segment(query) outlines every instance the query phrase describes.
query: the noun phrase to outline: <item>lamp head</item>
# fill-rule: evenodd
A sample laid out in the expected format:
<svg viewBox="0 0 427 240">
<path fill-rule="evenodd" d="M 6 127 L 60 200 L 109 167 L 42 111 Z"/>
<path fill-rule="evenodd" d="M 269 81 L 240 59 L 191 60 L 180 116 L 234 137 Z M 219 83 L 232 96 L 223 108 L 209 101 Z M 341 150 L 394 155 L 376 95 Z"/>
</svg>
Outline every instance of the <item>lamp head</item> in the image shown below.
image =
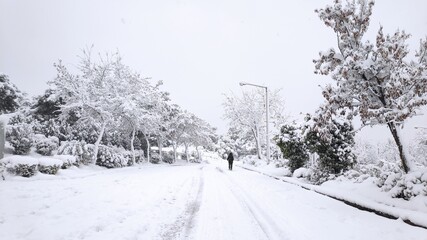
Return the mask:
<svg viewBox="0 0 427 240">
<path fill-rule="evenodd" d="M 246 85 L 246 83 L 244 82 L 240 82 L 239 85 L 242 86 Z"/>
</svg>

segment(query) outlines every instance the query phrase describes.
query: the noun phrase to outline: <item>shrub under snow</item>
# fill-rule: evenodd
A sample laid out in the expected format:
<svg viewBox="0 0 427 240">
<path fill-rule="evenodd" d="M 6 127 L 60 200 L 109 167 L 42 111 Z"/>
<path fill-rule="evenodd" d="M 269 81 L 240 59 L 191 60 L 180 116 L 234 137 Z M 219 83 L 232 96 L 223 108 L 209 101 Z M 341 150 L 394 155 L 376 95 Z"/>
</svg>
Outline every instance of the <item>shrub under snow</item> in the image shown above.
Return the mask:
<svg viewBox="0 0 427 240">
<path fill-rule="evenodd" d="M 122 154 L 121 154 L 119 150 L 109 147 L 102 145 L 100 145 L 98 151 L 96 164 L 100 166 L 106 167 L 109 168 L 114 168 L 127 166 L 128 162 L 128 159 Z"/>
<path fill-rule="evenodd" d="M 72 140 L 74 141 L 66 141 L 62 142 L 62 143 L 58 150 L 58 155 L 71 155 L 76 156 L 77 160 L 77 163 L 88 164 L 92 161 L 93 157 L 93 145 L 78 141 Z"/>
<path fill-rule="evenodd" d="M 6 157 L 0 160 L 1 163 L 5 165 L 6 169 L 8 172 L 19 176 L 26 177 L 30 177 L 36 174 L 39 161 L 36 159 L 31 157 L 21 156 L 9 156 L 11 157 Z"/>
<path fill-rule="evenodd" d="M 74 166 L 78 166 L 78 164 L 77 157 L 72 155 L 54 155 L 53 158 L 57 159 L 61 161 L 62 161 L 61 169 L 66 169 L 74 165 Z"/>
<path fill-rule="evenodd" d="M 427 196 L 427 169 L 423 169 L 425 170 L 420 170 L 408 173 L 409 174 L 393 173 L 388 176 L 381 189 L 384 191 L 390 192 L 391 196 L 395 198 L 402 198 L 408 200 L 415 196 L 422 195 Z"/>
<path fill-rule="evenodd" d="M 42 173 L 48 174 L 55 175 L 61 167 L 63 163 L 61 160 L 53 158 L 49 158 L 43 157 L 45 158 L 39 158 L 39 161 L 38 170 Z"/>
<path fill-rule="evenodd" d="M 259 160 L 257 156 L 253 155 L 248 155 L 242 158 L 242 162 L 245 164 L 251 165 L 255 165 Z"/>
<path fill-rule="evenodd" d="M 419 195 L 427 196 L 427 168 L 419 169 L 404 175 L 403 171 L 397 165 L 384 161 L 380 161 L 379 164 L 370 164 L 358 166 L 355 170 L 348 171 L 343 176 L 348 179 L 352 180 L 356 183 L 360 183 L 368 179 L 372 178 L 376 179 L 376 184 L 382 191 L 390 193 L 391 197 L 396 198 L 400 198 L 408 200 Z"/>
<path fill-rule="evenodd" d="M 53 151 L 57 150 L 59 145 L 59 140 L 57 137 L 53 136 L 51 136 L 47 138 L 42 135 L 44 137 L 39 137 L 36 141 L 35 148 L 36 146 L 36 152 L 42 155 L 47 156 L 51 156 L 53 155 Z"/>
<path fill-rule="evenodd" d="M 122 151 L 122 155 L 126 158 L 127 162 L 127 166 L 132 166 L 132 159 L 133 155 L 132 151 L 128 151 L 124 150 Z M 142 150 L 135 150 L 135 163 L 142 163 L 144 160 L 144 151 Z"/>
<path fill-rule="evenodd" d="M 31 147 L 33 143 L 33 133 L 31 125 L 25 123 L 9 126 L 6 132 L 6 140 L 10 143 L 13 148 L 14 146 L 14 153 L 18 155 L 24 155 L 29 153 L 31 149 Z"/>
<path fill-rule="evenodd" d="M 308 178 L 306 177 L 310 176 L 311 172 L 309 169 L 305 168 L 299 168 L 294 171 L 292 176 L 296 178 Z"/>
</svg>

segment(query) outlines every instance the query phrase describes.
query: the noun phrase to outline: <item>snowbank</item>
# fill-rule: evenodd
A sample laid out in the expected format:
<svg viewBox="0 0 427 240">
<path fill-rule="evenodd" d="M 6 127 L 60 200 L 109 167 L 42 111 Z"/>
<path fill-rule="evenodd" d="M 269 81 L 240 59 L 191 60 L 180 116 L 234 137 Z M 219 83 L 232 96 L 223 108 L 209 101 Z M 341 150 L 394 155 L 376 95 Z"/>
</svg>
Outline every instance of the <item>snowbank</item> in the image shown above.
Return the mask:
<svg viewBox="0 0 427 240">
<path fill-rule="evenodd" d="M 247 165 L 239 164 L 240 167 L 263 174 L 281 181 L 297 185 L 305 189 L 317 192 L 318 193 L 344 202 L 349 205 L 356 207 L 360 209 L 372 212 L 385 217 L 396 219 L 401 219 L 407 223 L 416 225 L 427 229 L 427 196 L 418 196 L 408 201 L 401 199 L 392 198 L 390 194 L 391 193 L 383 192 L 375 185 L 375 181 L 371 178 L 367 178 L 363 183 L 356 183 L 349 181 L 344 181 L 341 179 L 337 181 L 329 181 L 319 186 L 317 186 L 303 182 L 305 180 L 290 177 L 286 177 L 282 174 L 278 174 L 265 167 L 259 168 Z M 297 174 L 297 177 L 307 171 L 301 170 L 301 173 Z"/>
</svg>

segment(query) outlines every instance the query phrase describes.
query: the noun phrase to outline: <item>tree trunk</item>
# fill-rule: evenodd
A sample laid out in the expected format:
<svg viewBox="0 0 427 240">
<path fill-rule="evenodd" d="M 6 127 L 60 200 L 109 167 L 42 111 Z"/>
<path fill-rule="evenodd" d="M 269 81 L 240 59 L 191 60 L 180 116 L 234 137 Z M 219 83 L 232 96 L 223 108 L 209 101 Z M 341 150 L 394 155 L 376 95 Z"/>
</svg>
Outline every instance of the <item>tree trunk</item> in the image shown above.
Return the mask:
<svg viewBox="0 0 427 240">
<path fill-rule="evenodd" d="M 187 163 L 189 162 L 188 146 L 188 144 L 186 143 L 184 143 L 185 149 L 185 151 Z"/>
<path fill-rule="evenodd" d="M 102 125 L 100 133 L 94 145 L 94 155 L 92 161 L 93 164 L 96 164 L 97 156 L 100 142 L 101 142 L 105 129 L 106 125 L 106 122 L 103 122 Z"/>
<path fill-rule="evenodd" d="M 174 143 L 172 144 L 174 153 L 174 158 L 173 162 L 176 162 L 177 158 L 177 148 L 176 143 Z"/>
<path fill-rule="evenodd" d="M 135 153 L 134 146 L 135 132 L 136 130 L 134 126 L 133 128 L 131 138 L 131 142 L 130 142 L 132 154 L 132 165 L 135 165 L 136 161 L 135 163 Z"/>
<path fill-rule="evenodd" d="M 198 146 L 196 146 L 196 151 L 198 156 L 198 160 L 201 162 L 202 159 L 201 158 L 200 152 L 198 148 Z"/>
<path fill-rule="evenodd" d="M 392 122 L 387 124 L 389 129 L 391 132 L 393 136 L 395 142 L 398 148 L 401 161 L 403 169 L 406 172 L 404 173 L 408 173 L 410 170 L 408 162 L 408 156 L 406 156 L 404 149 L 404 147 L 401 140 L 400 132 L 395 123 Z"/>
<path fill-rule="evenodd" d="M 2 159 L 4 157 L 5 143 L 6 142 L 5 137 L 5 131 L 6 133 L 5 128 L 6 124 L 4 123 L 2 119 L 0 119 L 0 159 Z"/>
<path fill-rule="evenodd" d="M 150 162 L 150 150 L 151 148 L 149 140 L 149 136 L 147 135 L 143 132 L 141 133 L 143 134 L 146 141 L 147 146 L 146 149 L 147 161 L 146 161 L 147 163 Z"/>
<path fill-rule="evenodd" d="M 162 142 L 163 144 L 162 138 L 160 135 L 158 138 L 158 145 L 159 157 L 159 161 L 162 162 Z"/>
<path fill-rule="evenodd" d="M 147 150 L 146 148 L 147 154 L 147 162 L 150 162 L 150 150 L 151 148 L 150 143 L 148 138 L 146 138 Z M 160 155 L 161 156 L 161 153 L 159 153 Z M 159 158 L 161 159 L 161 157 Z"/>
<path fill-rule="evenodd" d="M 261 159 L 261 149 L 259 135 L 259 130 L 257 124 L 254 130 L 253 128 L 252 130 L 256 143 L 257 155 L 258 159 Z"/>
</svg>

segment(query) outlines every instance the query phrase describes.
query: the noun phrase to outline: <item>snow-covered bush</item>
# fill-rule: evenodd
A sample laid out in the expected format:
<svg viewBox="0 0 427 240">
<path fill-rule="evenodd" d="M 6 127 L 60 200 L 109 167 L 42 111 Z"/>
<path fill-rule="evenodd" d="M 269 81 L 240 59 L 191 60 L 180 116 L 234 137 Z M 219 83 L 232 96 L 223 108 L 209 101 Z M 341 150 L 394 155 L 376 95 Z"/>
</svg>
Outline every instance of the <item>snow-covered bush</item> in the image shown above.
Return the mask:
<svg viewBox="0 0 427 240">
<path fill-rule="evenodd" d="M 78 164 L 77 157 L 72 155 L 54 155 L 53 158 L 63 161 L 62 162 L 61 168 L 64 169 L 66 169 L 74 165 L 74 166 L 78 166 Z"/>
<path fill-rule="evenodd" d="M 255 155 L 246 155 L 248 156 L 244 156 L 241 160 L 244 164 L 251 165 L 255 165 L 259 160 L 257 156 Z"/>
<path fill-rule="evenodd" d="M 30 152 L 33 142 L 33 133 L 32 126 L 26 121 L 28 121 L 23 115 L 19 114 L 11 118 L 9 122 L 10 126 L 8 126 L 6 133 L 6 139 L 11 145 L 14 149 L 14 153 L 18 155 L 24 155 Z"/>
<path fill-rule="evenodd" d="M 156 164 L 160 162 L 160 156 L 158 152 L 152 152 L 150 155 L 150 162 Z M 163 161 L 166 162 L 167 160 L 165 159 L 165 155 L 162 155 Z M 171 162 L 173 159 L 172 157 L 172 159 Z"/>
<path fill-rule="evenodd" d="M 123 150 L 121 153 L 126 160 L 127 162 L 127 166 L 132 166 L 132 159 L 133 155 L 132 151 L 129 151 Z M 144 151 L 142 150 L 135 150 L 135 163 L 142 163 L 144 160 Z"/>
<path fill-rule="evenodd" d="M 138 163 L 143 163 L 145 161 L 144 152 L 143 150 L 135 150 L 135 162 Z"/>
<path fill-rule="evenodd" d="M 425 168 L 405 174 L 398 164 L 382 160 L 375 164 L 358 165 L 355 170 L 351 170 L 343 174 L 344 177 L 351 180 L 356 183 L 360 183 L 371 178 L 382 191 L 390 193 L 391 197 L 396 198 L 401 198 L 407 200 L 419 195 L 427 196 L 427 169 Z"/>
<path fill-rule="evenodd" d="M 362 164 L 360 165 L 358 165 L 355 169 L 362 175 L 368 175 L 371 177 L 381 178 L 383 172 L 381 168 L 378 164 L 365 164 L 367 165 Z"/>
<path fill-rule="evenodd" d="M 311 170 L 306 168 L 298 168 L 300 169 L 296 169 L 293 173 L 292 176 L 296 178 L 308 178 L 311 174 Z"/>
<path fill-rule="evenodd" d="M 93 145 L 91 144 L 87 144 L 84 142 L 77 141 L 73 140 L 74 141 L 66 141 L 62 142 L 62 143 L 58 150 L 58 155 L 72 155 L 77 157 L 78 164 L 79 163 L 81 163 L 86 165 L 88 164 L 92 161 L 93 157 Z"/>
<path fill-rule="evenodd" d="M 335 174 L 331 174 L 322 170 L 323 169 L 317 166 L 311 166 L 305 177 L 307 178 L 307 180 L 316 185 L 319 185 L 325 182 L 330 180 L 334 180 L 336 177 L 336 175 Z"/>
<path fill-rule="evenodd" d="M 287 164 L 287 160 L 282 158 L 279 158 L 275 160 L 274 163 L 276 168 L 281 168 L 286 166 Z"/>
<path fill-rule="evenodd" d="M 389 191 L 392 197 L 397 198 L 402 198 L 408 200 L 415 196 L 422 195 L 427 196 L 427 169 L 411 172 L 407 174 L 393 174 L 389 175 L 382 188 L 385 191 Z"/>
<path fill-rule="evenodd" d="M 128 161 L 124 155 L 120 153 L 121 152 L 117 149 L 102 145 L 100 145 L 98 151 L 96 164 L 107 168 L 115 168 L 127 166 L 128 162 Z"/>
<path fill-rule="evenodd" d="M 38 161 L 39 161 L 38 170 L 42 173 L 54 175 L 56 174 L 63 164 L 63 163 L 61 160 L 53 158 L 49 158 L 43 157 L 45 158 L 39 158 Z"/>
<path fill-rule="evenodd" d="M 131 151 L 124 151 L 121 153 L 124 158 L 125 158 L 127 162 L 127 166 L 132 166 L 133 164 L 132 160 L 132 156 L 133 156 Z M 135 152 L 135 164 L 136 162 L 137 155 Z"/>
<path fill-rule="evenodd" d="M 167 151 L 163 151 L 162 154 L 162 160 L 163 162 L 172 163 L 174 158 L 174 152 L 171 150 Z"/>
<path fill-rule="evenodd" d="M 36 152 L 44 156 L 51 156 L 53 155 L 53 151 L 57 150 L 59 145 L 59 140 L 57 137 L 53 136 L 47 137 L 47 138 L 43 136 L 43 138 L 38 138 L 36 141 L 35 148 L 36 146 Z"/>
<path fill-rule="evenodd" d="M 0 162 L 5 165 L 6 169 L 8 172 L 19 176 L 26 177 L 30 177 L 36 174 L 39 161 L 36 159 L 31 157 L 23 156 L 12 156 L 1 159 Z"/>
</svg>

